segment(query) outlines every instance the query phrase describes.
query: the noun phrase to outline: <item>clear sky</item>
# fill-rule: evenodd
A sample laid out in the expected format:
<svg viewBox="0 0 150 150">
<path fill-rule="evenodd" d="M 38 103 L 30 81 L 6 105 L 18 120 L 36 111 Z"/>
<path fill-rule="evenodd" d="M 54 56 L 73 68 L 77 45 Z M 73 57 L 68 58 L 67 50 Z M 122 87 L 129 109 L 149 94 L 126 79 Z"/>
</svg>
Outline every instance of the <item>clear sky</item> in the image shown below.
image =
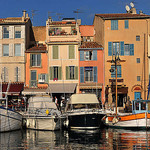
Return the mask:
<svg viewBox="0 0 150 150">
<path fill-rule="evenodd" d="M 51 16 L 53 20 L 58 21 L 59 19 L 66 18 L 77 18 L 81 19 L 81 24 L 84 25 L 91 25 L 93 22 L 94 16 L 95 14 L 108 13 L 126 13 L 125 6 L 128 5 L 130 6 L 130 2 L 132 1 L 134 4 L 137 11 L 138 12 L 141 10 L 146 14 L 150 15 L 150 0 L 100 0 L 1 0 L 0 7 L 0 18 L 13 17 L 21 17 L 22 15 L 22 10 L 26 10 L 28 13 L 30 18 L 32 19 L 32 13 L 33 15 L 33 25 L 36 26 L 45 26 L 48 16 Z M 78 10 L 79 12 L 78 14 L 73 12 Z"/>
</svg>

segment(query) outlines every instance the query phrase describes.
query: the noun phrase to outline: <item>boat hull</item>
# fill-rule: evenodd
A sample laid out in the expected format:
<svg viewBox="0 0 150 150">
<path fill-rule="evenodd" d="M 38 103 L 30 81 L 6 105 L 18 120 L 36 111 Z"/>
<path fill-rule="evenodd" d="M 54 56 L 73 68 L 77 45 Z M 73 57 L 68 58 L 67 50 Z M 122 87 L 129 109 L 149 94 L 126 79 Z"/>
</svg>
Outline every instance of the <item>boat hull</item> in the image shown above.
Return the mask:
<svg viewBox="0 0 150 150">
<path fill-rule="evenodd" d="M 68 123 L 69 121 L 68 127 L 72 129 L 96 129 L 100 128 L 101 124 L 101 120 L 104 116 L 104 114 L 92 113 L 90 114 L 72 114 L 68 116 Z"/>
<path fill-rule="evenodd" d="M 50 131 L 56 130 L 60 130 L 62 126 L 62 119 L 60 118 L 51 117 L 41 116 L 36 116 L 34 117 L 26 117 L 26 128 L 37 130 L 52 130 Z"/>
<path fill-rule="evenodd" d="M 150 114 L 148 113 L 141 113 L 137 114 L 132 114 L 120 116 L 118 114 L 117 118 L 116 116 L 106 116 L 106 117 L 102 119 L 105 125 L 110 127 L 123 128 L 149 128 L 150 126 Z"/>
<path fill-rule="evenodd" d="M 22 128 L 22 115 L 17 112 L 16 112 L 12 110 L 1 107 L 0 108 L 0 132 L 4 132 L 9 131 L 17 130 Z"/>
</svg>

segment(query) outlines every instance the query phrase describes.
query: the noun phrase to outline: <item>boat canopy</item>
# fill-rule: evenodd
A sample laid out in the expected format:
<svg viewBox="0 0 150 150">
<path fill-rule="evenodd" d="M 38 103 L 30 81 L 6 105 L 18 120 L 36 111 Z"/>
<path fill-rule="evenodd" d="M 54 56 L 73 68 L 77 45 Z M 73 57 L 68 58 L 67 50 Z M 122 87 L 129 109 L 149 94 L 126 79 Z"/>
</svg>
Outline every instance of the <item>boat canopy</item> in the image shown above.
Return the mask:
<svg viewBox="0 0 150 150">
<path fill-rule="evenodd" d="M 52 98 L 48 97 L 30 97 L 28 101 L 29 106 L 28 107 L 29 109 L 34 108 L 50 108 L 57 109 L 57 107 L 55 103 L 53 101 L 52 103 Z"/>
<path fill-rule="evenodd" d="M 70 97 L 70 101 L 69 99 L 68 104 L 99 104 L 99 102 L 95 94 L 74 94 Z"/>
</svg>

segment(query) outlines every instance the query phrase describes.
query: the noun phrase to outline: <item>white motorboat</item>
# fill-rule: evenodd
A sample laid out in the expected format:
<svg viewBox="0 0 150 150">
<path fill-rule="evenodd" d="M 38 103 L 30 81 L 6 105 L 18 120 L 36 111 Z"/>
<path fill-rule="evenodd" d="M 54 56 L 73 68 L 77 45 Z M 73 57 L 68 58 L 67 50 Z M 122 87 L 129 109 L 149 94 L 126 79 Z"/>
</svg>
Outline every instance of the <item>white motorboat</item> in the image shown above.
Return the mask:
<svg viewBox="0 0 150 150">
<path fill-rule="evenodd" d="M 25 117 L 26 123 L 26 128 L 34 129 L 39 130 L 57 130 L 61 129 L 63 121 L 62 122 L 63 118 L 61 117 L 61 113 L 57 108 L 56 104 L 53 101 L 52 103 L 52 98 L 48 97 L 30 97 L 28 101 L 28 105 L 27 112 L 24 117 Z"/>
</svg>

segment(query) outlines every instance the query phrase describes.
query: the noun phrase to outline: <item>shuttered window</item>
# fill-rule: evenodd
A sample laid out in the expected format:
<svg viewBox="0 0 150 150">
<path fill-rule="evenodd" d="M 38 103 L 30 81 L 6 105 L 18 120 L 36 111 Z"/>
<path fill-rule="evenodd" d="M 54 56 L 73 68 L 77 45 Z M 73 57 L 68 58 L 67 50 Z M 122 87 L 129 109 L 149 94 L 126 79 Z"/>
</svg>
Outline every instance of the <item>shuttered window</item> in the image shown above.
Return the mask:
<svg viewBox="0 0 150 150">
<path fill-rule="evenodd" d="M 9 44 L 4 44 L 3 47 L 3 56 L 9 56 Z"/>
<path fill-rule="evenodd" d="M 118 30 L 118 20 L 111 20 L 111 30 Z"/>
<path fill-rule="evenodd" d="M 4 82 L 8 82 L 8 68 L 4 67 L 2 69 L 2 81 Z"/>
<path fill-rule="evenodd" d="M 127 20 L 124 21 L 125 27 L 125 29 L 128 29 L 129 27 L 129 21 Z"/>
<path fill-rule="evenodd" d="M 121 65 L 118 65 L 117 68 L 117 77 L 122 77 L 121 70 Z M 115 69 L 115 65 L 112 65 L 111 68 L 112 69 L 115 71 L 111 72 L 111 77 L 114 78 L 116 77 Z"/>
<path fill-rule="evenodd" d="M 37 87 L 37 71 L 35 70 L 31 70 L 30 74 L 31 72 L 30 77 L 31 80 L 30 81 L 30 87 Z"/>
<path fill-rule="evenodd" d="M 40 67 L 41 65 L 41 54 L 30 54 L 30 66 L 33 67 Z"/>
<path fill-rule="evenodd" d="M 66 66 L 66 80 L 73 80 L 78 79 L 78 67 L 76 66 Z"/>
<path fill-rule="evenodd" d="M 9 27 L 8 26 L 4 26 L 3 29 L 3 38 L 9 38 Z"/>
<path fill-rule="evenodd" d="M 21 38 L 21 27 L 19 26 L 17 27 L 15 27 L 15 38 Z"/>
<path fill-rule="evenodd" d="M 20 67 L 16 67 L 15 70 L 15 82 L 19 82 L 21 79 L 20 80 L 21 76 L 21 68 Z"/>
<path fill-rule="evenodd" d="M 50 80 L 61 80 L 62 78 L 62 68 L 58 66 L 52 66 L 54 67 L 50 67 Z"/>
<path fill-rule="evenodd" d="M 58 59 L 59 53 L 58 49 L 58 45 L 53 45 L 52 48 L 52 54 L 53 58 L 52 56 L 53 59 Z"/>
<path fill-rule="evenodd" d="M 75 46 L 73 45 L 69 45 L 69 59 L 75 59 Z"/>
</svg>

